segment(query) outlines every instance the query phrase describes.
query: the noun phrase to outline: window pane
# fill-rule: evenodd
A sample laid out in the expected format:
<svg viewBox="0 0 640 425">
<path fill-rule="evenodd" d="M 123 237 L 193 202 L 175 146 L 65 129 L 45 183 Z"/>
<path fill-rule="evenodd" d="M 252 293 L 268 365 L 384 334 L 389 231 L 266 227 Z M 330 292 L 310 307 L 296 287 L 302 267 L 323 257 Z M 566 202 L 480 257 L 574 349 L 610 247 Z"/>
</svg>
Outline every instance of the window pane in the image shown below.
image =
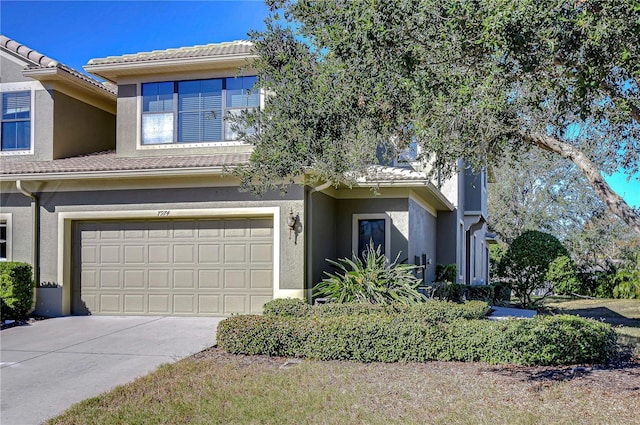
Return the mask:
<svg viewBox="0 0 640 425">
<path fill-rule="evenodd" d="M 385 219 L 363 219 L 358 221 L 359 231 L 358 248 L 358 252 L 361 256 L 366 249 L 371 241 L 373 241 L 375 247 L 381 246 L 381 252 L 385 255 Z"/>
<path fill-rule="evenodd" d="M 30 147 L 30 121 L 13 121 L 11 122 L 6 122 L 2 123 L 2 130 L 1 150 L 28 150 Z"/>
<path fill-rule="evenodd" d="M 143 107 L 143 112 L 173 112 L 173 82 L 162 82 L 160 83 L 147 83 L 142 85 Z"/>
<path fill-rule="evenodd" d="M 232 123 L 230 119 L 225 119 L 225 140 L 238 140 L 240 136 L 238 131 L 234 131 L 232 128 Z M 231 115 L 232 116 L 237 116 L 241 114 L 241 110 L 227 110 L 227 116 Z M 255 134 L 256 130 L 254 127 L 246 128 L 245 126 L 244 131 L 247 135 Z"/>
<path fill-rule="evenodd" d="M 30 119 L 30 92 L 16 92 L 14 93 L 2 93 L 2 119 Z"/>
<path fill-rule="evenodd" d="M 6 260 L 7 256 L 7 226 L 6 221 L 4 222 L 0 222 L 0 259 L 2 260 Z"/>
<path fill-rule="evenodd" d="M 186 81 L 178 83 L 178 109 L 179 113 L 178 132 L 178 143 L 195 143 L 222 140 L 222 80 L 218 79 L 210 80 Z"/>
<path fill-rule="evenodd" d="M 259 91 L 253 87 L 256 81 L 256 76 L 251 76 L 249 77 L 227 78 L 226 81 L 226 106 L 231 108 L 259 107 Z"/>
<path fill-rule="evenodd" d="M 173 143 L 173 113 L 161 113 L 159 114 L 143 114 L 142 119 L 142 143 L 147 145 L 152 144 L 156 144 Z"/>
</svg>

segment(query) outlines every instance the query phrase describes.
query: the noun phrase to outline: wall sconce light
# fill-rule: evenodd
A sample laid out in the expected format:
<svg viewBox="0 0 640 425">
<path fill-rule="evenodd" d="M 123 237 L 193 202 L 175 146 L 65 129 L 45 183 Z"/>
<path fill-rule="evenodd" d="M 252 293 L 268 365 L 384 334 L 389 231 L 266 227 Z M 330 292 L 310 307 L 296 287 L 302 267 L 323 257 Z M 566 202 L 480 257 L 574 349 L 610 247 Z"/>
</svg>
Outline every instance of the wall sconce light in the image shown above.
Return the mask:
<svg viewBox="0 0 640 425">
<path fill-rule="evenodd" d="M 290 231 L 289 234 L 289 239 L 291 239 L 291 235 L 293 231 L 294 231 L 298 221 L 298 216 L 293 213 L 292 207 L 286 219 L 287 226 L 288 226 Z"/>
</svg>

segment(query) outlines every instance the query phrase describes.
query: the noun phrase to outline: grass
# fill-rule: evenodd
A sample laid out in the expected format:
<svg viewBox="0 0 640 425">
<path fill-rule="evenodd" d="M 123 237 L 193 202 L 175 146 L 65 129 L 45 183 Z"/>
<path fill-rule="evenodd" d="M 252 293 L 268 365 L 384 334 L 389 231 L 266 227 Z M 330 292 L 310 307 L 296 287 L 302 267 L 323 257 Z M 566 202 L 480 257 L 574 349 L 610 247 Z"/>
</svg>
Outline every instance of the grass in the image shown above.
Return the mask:
<svg viewBox="0 0 640 425">
<path fill-rule="evenodd" d="M 49 424 L 336 424 L 354 423 L 375 424 L 425 423 L 436 424 L 617 424 L 640 423 L 640 412 L 635 406 L 640 406 L 640 361 L 604 367 L 526 367 L 505 365 L 495 366 L 479 363 L 439 362 L 386 364 L 374 363 L 303 361 L 290 362 L 286 359 L 260 356 L 236 356 L 212 349 L 173 364 L 161 366 L 158 370 L 133 382 L 75 405 L 61 415 L 50 420 Z M 548 304 L 554 311 L 601 319 L 613 324 L 621 335 L 640 336 L 640 300 L 579 300 L 553 299 Z M 634 342 L 640 347 L 640 338 Z"/>
<path fill-rule="evenodd" d="M 565 369 L 559 380 L 548 368 L 498 367 L 475 363 L 449 363 L 441 362 L 397 364 L 303 361 L 284 368 L 287 359 L 228 355 L 213 349 L 210 355 L 189 358 L 174 364 L 160 367 L 156 372 L 100 396 L 79 403 L 60 416 L 51 420 L 49 424 L 334 424 L 356 423 L 379 424 L 418 423 L 447 424 L 541 424 L 638 423 L 640 413 L 633 406 L 640 405 L 640 390 L 627 385 L 611 387 L 594 384 L 589 379 L 606 370 L 592 372 L 589 376 L 581 377 Z M 640 379 L 640 367 L 624 372 L 633 374 L 633 379 Z M 614 380 L 602 376 L 602 381 L 610 385 Z"/>
</svg>

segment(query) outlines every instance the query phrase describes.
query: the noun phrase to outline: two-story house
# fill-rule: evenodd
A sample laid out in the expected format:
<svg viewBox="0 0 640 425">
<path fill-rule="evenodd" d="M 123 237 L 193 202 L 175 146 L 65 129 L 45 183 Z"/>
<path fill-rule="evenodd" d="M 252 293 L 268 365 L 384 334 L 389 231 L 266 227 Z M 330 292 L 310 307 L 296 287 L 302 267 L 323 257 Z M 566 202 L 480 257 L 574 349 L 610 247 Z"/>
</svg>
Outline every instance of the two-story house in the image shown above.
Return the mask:
<svg viewBox="0 0 640 425">
<path fill-rule="evenodd" d="M 485 252 L 486 184 L 484 177 L 462 173 L 439 188 L 407 162 L 399 166 L 377 166 L 353 188 L 322 185 L 316 187 L 292 186 L 285 195 L 274 192 L 258 197 L 238 189 L 239 181 L 225 170 L 248 161 L 251 147 L 240 140 L 224 117 L 246 108 L 260 108 L 265 95 L 253 89 L 255 78 L 250 66 L 254 53 L 250 41 L 231 42 L 124 55 L 91 60 L 84 69 L 111 84 L 101 83 L 74 71 L 73 76 L 94 89 L 80 97 L 92 108 L 101 103 L 112 118 L 115 109 L 115 125 L 103 123 L 103 117 L 65 116 L 59 125 L 70 130 L 79 124 L 95 131 L 77 138 L 61 131 L 28 146 L 61 154 L 43 155 L 27 154 L 23 135 L 14 137 L 13 154 L 4 156 L 0 170 L 0 218 L 6 229 L 4 247 L 6 258 L 35 264 L 39 286 L 54 286 L 38 290 L 38 313 L 51 315 L 84 314 L 219 315 L 260 312 L 265 302 L 276 297 L 310 297 L 310 290 L 328 268 L 327 258 L 349 257 L 372 239 L 389 255 L 426 265 L 424 281 L 432 282 L 436 263 L 457 263 L 461 282 L 487 282 L 487 257 Z M 69 69 L 48 58 L 39 64 L 29 59 L 29 49 L 3 37 L 2 55 L 16 62 L 9 75 L 2 68 L 2 95 L 15 78 L 39 85 L 51 98 L 51 109 L 58 107 L 56 82 L 44 78 L 50 67 Z M 42 110 L 46 107 L 31 103 L 30 132 L 40 134 Z M 7 122 L 18 122 L 18 106 L 7 107 Z M 63 150 L 55 147 L 67 144 L 83 150 Z M 3 105 L 3 151 L 5 116 Z"/>
</svg>

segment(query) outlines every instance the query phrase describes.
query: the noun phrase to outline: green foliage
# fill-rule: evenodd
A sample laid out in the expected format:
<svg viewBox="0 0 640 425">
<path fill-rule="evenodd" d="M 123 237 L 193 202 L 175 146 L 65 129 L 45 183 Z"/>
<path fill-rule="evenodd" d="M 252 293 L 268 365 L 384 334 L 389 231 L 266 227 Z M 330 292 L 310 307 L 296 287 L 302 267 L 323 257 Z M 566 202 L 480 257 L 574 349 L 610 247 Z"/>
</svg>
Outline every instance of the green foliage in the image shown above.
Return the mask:
<svg viewBox="0 0 640 425">
<path fill-rule="evenodd" d="M 271 317 L 322 317 L 359 316 L 389 314 L 404 314 L 416 320 L 432 322 L 447 321 L 458 319 L 481 319 L 488 313 L 489 307 L 486 302 L 478 301 L 471 301 L 463 303 L 457 303 L 435 300 L 430 300 L 417 304 L 406 304 L 398 303 L 382 304 L 360 303 L 330 303 L 311 306 L 298 299 L 276 299 L 265 304 L 263 315 Z"/>
<path fill-rule="evenodd" d="M 327 260 L 340 270 L 335 273 L 324 272 L 328 277 L 314 287 L 314 297 L 326 297 L 332 302 L 342 303 L 355 302 L 386 303 L 397 302 L 411 304 L 425 301 L 425 297 L 417 289 L 420 282 L 414 275 L 415 265 L 398 263 L 399 255 L 391 263 L 381 251 L 381 246 L 376 247 L 371 242 L 363 254 L 364 260 L 355 254 L 352 260 L 344 258 L 337 261 Z"/>
<path fill-rule="evenodd" d="M 457 170 L 457 160 L 462 157 L 476 169 L 503 163 L 509 151 L 518 156 L 538 146 L 575 162 L 584 173 L 625 171 L 631 177 L 640 170 L 640 122 L 636 114 L 640 99 L 640 24 L 635 11 L 626 0 L 546 1 L 405 1 L 366 0 L 350 2 L 331 0 L 316 2 L 284 0 L 271 3 L 274 11 L 263 32 L 251 33 L 259 57 L 254 64 L 260 76 L 258 86 L 277 95 L 268 97 L 265 107 L 249 116 L 260 129 L 246 140 L 255 146 L 249 166 L 237 170 L 243 185 L 258 190 L 285 186 L 312 169 L 314 178 L 335 183 L 353 183 L 356 177 L 364 175 L 379 149 L 395 155 L 414 139 L 426 156 L 439 158 L 432 170 L 445 178 Z M 637 214 L 627 208 L 624 220 L 637 220 Z"/>
<path fill-rule="evenodd" d="M 362 315 L 305 318 L 262 316 L 234 316 L 223 321 L 218 325 L 217 338 L 219 346 L 230 353 L 255 355 L 260 354 L 275 356 L 300 357 L 323 360 L 347 360 L 369 362 L 427 361 L 431 360 L 454 361 L 480 361 L 490 363 L 510 363 L 532 365 L 551 365 L 606 362 L 616 355 L 616 334 L 610 326 L 596 321 L 570 316 L 539 317 L 529 320 L 515 320 L 497 321 L 456 319 L 452 321 L 428 322 L 403 314 L 370 314 Z"/>
<path fill-rule="evenodd" d="M 565 254 L 554 259 L 549 265 L 545 278 L 548 283 L 551 284 L 554 293 L 561 295 L 568 295 L 580 292 L 580 283 L 577 277 L 577 269 L 574 262 Z"/>
<path fill-rule="evenodd" d="M 640 299 L 640 254 L 637 254 L 635 258 L 635 262 L 630 261 L 623 265 L 616 273 L 613 279 L 613 281 L 616 285 L 612 291 L 615 298 Z"/>
<path fill-rule="evenodd" d="M 532 295 L 537 290 L 547 288 L 547 294 L 551 292 L 546 279 L 550 264 L 558 257 L 568 255 L 567 251 L 555 237 L 547 233 L 536 231 L 526 231 L 516 238 L 510 246 L 499 265 L 498 270 L 500 277 L 510 284 L 515 295 L 524 307 L 533 307 L 540 299 L 534 301 Z"/>
<path fill-rule="evenodd" d="M 493 282 L 498 272 L 498 265 L 502 258 L 506 252 L 506 248 L 500 244 L 496 243 L 489 245 L 489 256 L 490 260 L 489 265 L 489 276 L 490 282 Z M 489 194 L 491 194 L 493 190 L 495 183 L 492 183 L 489 187 Z M 495 230 L 491 221 L 490 223 L 492 230 Z M 492 215 L 489 216 L 491 219 Z"/>
<path fill-rule="evenodd" d="M 312 310 L 312 306 L 306 303 L 304 300 L 296 298 L 276 298 L 264 304 L 263 310 L 263 314 L 267 316 L 296 317 L 301 317 L 308 316 Z"/>
<path fill-rule="evenodd" d="M 455 283 L 457 280 L 457 264 L 446 264 L 448 265 L 441 264 L 437 264 L 435 269 L 436 281 L 439 282 L 444 282 Z"/>
<path fill-rule="evenodd" d="M 479 300 L 484 301 L 492 305 L 500 305 L 509 301 L 511 296 L 511 288 L 509 284 L 504 282 L 496 282 L 489 285 L 467 285 L 443 282 L 435 282 L 426 288 L 430 297 L 431 298 L 459 303 L 465 300 Z"/>
<path fill-rule="evenodd" d="M 24 319 L 30 311 L 33 303 L 33 291 L 34 285 L 31 265 L 25 263 L 15 262 L 0 262 L 0 303 L 1 319 Z"/>
</svg>

